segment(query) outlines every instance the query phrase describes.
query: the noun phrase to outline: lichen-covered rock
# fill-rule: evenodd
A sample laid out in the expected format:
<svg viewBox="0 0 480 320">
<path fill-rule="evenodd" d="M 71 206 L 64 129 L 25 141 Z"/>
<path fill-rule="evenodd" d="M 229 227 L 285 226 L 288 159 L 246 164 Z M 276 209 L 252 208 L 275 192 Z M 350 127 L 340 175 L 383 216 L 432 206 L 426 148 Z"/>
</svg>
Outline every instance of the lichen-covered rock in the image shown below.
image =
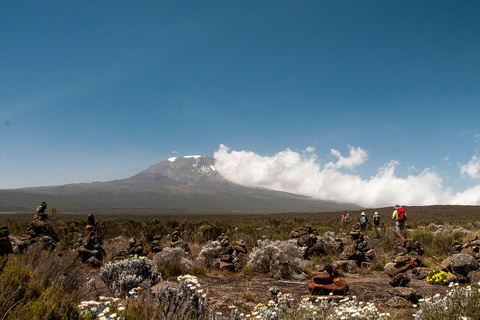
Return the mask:
<svg viewBox="0 0 480 320">
<path fill-rule="evenodd" d="M 407 273 L 402 273 L 394 276 L 390 281 L 390 285 L 394 287 L 405 287 L 409 284 L 411 280 Z"/>
<path fill-rule="evenodd" d="M 465 254 L 461 253 L 452 256 L 451 266 L 453 271 L 465 276 L 467 276 L 470 271 L 477 270 L 479 267 L 477 260 L 472 256 L 468 254 Z"/>
<path fill-rule="evenodd" d="M 390 289 L 387 291 L 391 294 L 402 298 L 413 303 L 418 303 L 419 296 L 415 290 L 415 289 L 408 287 L 395 287 Z"/>
<path fill-rule="evenodd" d="M 353 260 L 340 260 L 332 262 L 332 264 L 335 268 L 343 271 L 349 273 L 357 273 L 359 268 L 357 261 Z"/>
</svg>

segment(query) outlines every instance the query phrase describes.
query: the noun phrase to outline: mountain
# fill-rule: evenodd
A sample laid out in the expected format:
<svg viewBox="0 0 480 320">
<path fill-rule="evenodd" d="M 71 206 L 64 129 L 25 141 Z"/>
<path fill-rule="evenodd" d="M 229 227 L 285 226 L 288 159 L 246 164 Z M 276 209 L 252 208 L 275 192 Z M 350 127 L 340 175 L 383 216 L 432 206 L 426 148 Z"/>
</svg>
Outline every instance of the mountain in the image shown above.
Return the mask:
<svg viewBox="0 0 480 320">
<path fill-rule="evenodd" d="M 32 212 L 40 202 L 46 201 L 50 207 L 55 207 L 61 212 L 68 213 L 101 212 L 110 213 L 161 214 L 254 213 L 309 212 L 352 210 L 359 209 L 357 205 L 317 200 L 300 195 L 258 188 L 246 187 L 227 181 L 214 169 L 215 161 L 212 157 L 190 156 L 189 157 L 171 158 L 156 164 L 130 178 L 105 182 L 82 183 L 57 186 L 0 190 L 0 212 L 12 211 L 23 212 Z"/>
</svg>

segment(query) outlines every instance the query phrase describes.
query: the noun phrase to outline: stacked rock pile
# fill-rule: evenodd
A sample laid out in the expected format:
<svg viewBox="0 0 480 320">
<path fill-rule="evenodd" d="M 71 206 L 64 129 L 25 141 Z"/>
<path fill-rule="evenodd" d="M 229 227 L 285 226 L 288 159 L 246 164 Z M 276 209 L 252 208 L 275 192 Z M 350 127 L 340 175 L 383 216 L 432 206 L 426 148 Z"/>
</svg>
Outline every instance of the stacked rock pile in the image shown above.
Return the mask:
<svg viewBox="0 0 480 320">
<path fill-rule="evenodd" d="M 468 238 L 466 243 L 462 245 L 460 241 L 454 241 L 451 248 L 450 252 L 453 254 L 462 253 L 468 254 L 472 256 L 476 259 L 480 259 L 480 240 L 477 235 L 472 237 Z"/>
<path fill-rule="evenodd" d="M 157 253 L 162 251 L 161 241 L 162 237 L 161 235 L 155 235 L 150 246 L 150 249 L 147 255 L 148 258 L 153 259 L 154 255 Z"/>
<path fill-rule="evenodd" d="M 396 238 L 396 244 L 395 253 L 392 259 L 392 261 L 386 264 L 384 270 L 391 277 L 390 284 L 393 287 L 387 291 L 395 297 L 388 304 L 397 305 L 403 305 L 417 303 L 420 296 L 417 293 L 413 288 L 409 287 L 411 279 L 407 271 L 412 270 L 412 276 L 418 279 L 423 279 L 428 275 L 429 269 L 424 267 L 421 257 L 423 255 L 424 251 L 420 243 L 413 239 L 404 237 L 400 232 L 393 231 Z"/>
<path fill-rule="evenodd" d="M 307 226 L 294 229 L 291 233 L 292 238 L 297 239 L 297 245 L 304 250 L 304 258 L 309 258 L 307 257 L 313 254 L 318 254 L 314 251 L 320 251 L 324 250 L 320 247 L 315 249 L 317 242 L 318 231 L 310 225 L 305 225 Z M 326 253 L 324 252 L 317 252 L 320 253 Z"/>
<path fill-rule="evenodd" d="M 243 240 L 239 240 L 234 243 L 234 245 L 231 245 L 228 237 L 222 233 L 217 239 L 220 243 L 222 248 L 219 257 L 220 263 L 218 267 L 222 270 L 234 271 L 238 271 L 242 269 L 242 263 L 245 259 L 247 252 L 246 244 Z"/>
<path fill-rule="evenodd" d="M 56 246 L 59 241 L 58 236 L 53 228 L 47 223 L 47 219 L 48 219 L 46 214 L 39 215 L 35 213 L 34 219 L 26 230 L 26 232 L 20 240 L 20 242 L 18 245 L 21 252 L 26 248 L 37 242 L 41 244 L 44 249 L 48 249 L 53 250 Z"/>
<path fill-rule="evenodd" d="M 326 264 L 323 272 L 320 272 L 313 275 L 312 280 L 308 287 L 310 294 L 315 295 L 327 295 L 331 294 L 336 295 L 341 295 L 347 293 L 349 288 L 347 284 L 343 278 L 339 277 L 338 271 L 330 264 Z"/>
<path fill-rule="evenodd" d="M 154 253 L 155 254 L 161 251 L 162 251 L 161 243 L 160 242 L 162 238 L 162 236 L 160 235 L 155 235 L 153 238 L 151 245 L 151 247 L 150 251 Z"/>
<path fill-rule="evenodd" d="M 453 255 L 448 257 L 441 263 L 442 270 L 451 272 L 448 281 L 451 282 L 466 283 L 480 280 L 480 273 L 478 260 L 480 259 L 480 240 L 477 235 L 468 239 L 466 243 L 462 245 L 459 241 L 454 241 L 450 253 Z"/>
<path fill-rule="evenodd" d="M 98 223 L 95 219 L 92 213 L 87 218 L 87 223 L 85 228 L 87 232 L 85 236 L 79 234 L 76 242 L 73 247 L 74 250 L 77 251 L 78 255 L 82 262 L 94 267 L 100 267 L 102 259 L 104 258 L 106 254 L 104 250 L 101 246 L 103 242 L 101 237 L 97 233 L 97 227 Z"/>
<path fill-rule="evenodd" d="M 167 247 L 176 248 L 180 248 L 187 253 L 190 253 L 190 249 L 187 243 L 184 242 L 180 235 L 180 231 L 178 229 L 174 231 L 171 236 L 171 240 L 167 243 Z"/>
<path fill-rule="evenodd" d="M 2 256 L 13 253 L 13 248 L 11 242 L 9 238 L 10 233 L 7 227 L 4 227 L 0 228 L 0 256 Z"/>
<path fill-rule="evenodd" d="M 376 255 L 374 249 L 374 242 L 365 237 L 361 231 L 359 223 L 355 223 L 351 229 L 350 235 L 352 242 L 344 248 L 343 252 L 339 256 L 339 260 L 334 262 L 333 265 L 337 268 L 349 273 L 356 273 L 359 267 L 368 268 L 376 259 Z"/>
<path fill-rule="evenodd" d="M 133 237 L 129 239 L 129 247 L 127 250 L 130 255 L 137 256 L 142 256 L 143 254 L 144 249 L 143 246 L 143 242 L 139 240 L 135 240 L 137 239 L 134 237 Z"/>
</svg>

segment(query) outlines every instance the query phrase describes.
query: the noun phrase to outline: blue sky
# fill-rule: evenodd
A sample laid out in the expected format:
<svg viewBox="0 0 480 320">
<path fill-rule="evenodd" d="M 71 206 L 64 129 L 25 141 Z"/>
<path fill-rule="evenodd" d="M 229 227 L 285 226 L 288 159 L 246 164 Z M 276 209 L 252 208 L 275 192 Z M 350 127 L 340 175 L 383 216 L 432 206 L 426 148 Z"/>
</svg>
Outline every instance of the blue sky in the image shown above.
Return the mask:
<svg viewBox="0 0 480 320">
<path fill-rule="evenodd" d="M 409 176 L 417 177 L 427 170 L 441 180 L 434 187 L 453 194 L 475 188 L 479 181 L 480 86 L 480 3 L 475 1 L 112 1 L 1 1 L 0 11 L 0 188 L 8 188 L 110 180 L 125 178 L 169 157 L 196 154 L 210 156 L 221 153 L 223 163 L 233 160 L 233 155 L 257 155 L 261 160 L 274 159 L 287 149 L 315 162 L 320 171 L 327 163 L 339 161 L 338 154 L 347 159 L 352 150 L 363 150 L 367 155 L 352 166 L 334 166 L 343 177 L 353 177 L 367 183 L 390 163 L 395 162 L 395 181 L 407 181 Z M 404 203 L 415 204 L 424 202 L 406 197 Z M 367 205 L 384 204 L 372 199 Z"/>
</svg>

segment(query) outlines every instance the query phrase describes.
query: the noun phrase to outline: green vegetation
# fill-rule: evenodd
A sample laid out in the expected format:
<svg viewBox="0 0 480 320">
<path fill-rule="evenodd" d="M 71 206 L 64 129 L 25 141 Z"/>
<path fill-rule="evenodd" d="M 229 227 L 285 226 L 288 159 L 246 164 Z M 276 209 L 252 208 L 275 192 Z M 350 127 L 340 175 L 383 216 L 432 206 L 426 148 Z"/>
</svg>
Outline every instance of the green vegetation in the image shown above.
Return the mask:
<svg viewBox="0 0 480 320">
<path fill-rule="evenodd" d="M 266 238 L 273 242 L 291 239 L 291 231 L 307 224 L 318 230 L 320 236 L 329 231 L 347 238 L 351 227 L 340 223 L 340 213 L 313 214 L 201 216 L 184 217 L 160 216 L 125 218 L 96 216 L 99 221 L 98 232 L 104 239 L 103 247 L 107 254 L 107 261 L 113 260 L 118 250 L 128 248 L 128 239 L 134 237 L 146 244 L 150 243 L 155 235 L 161 235 L 163 244 L 167 243 L 169 235 L 177 229 L 193 251 L 185 257 L 192 263 L 181 260 L 182 256 L 172 251 L 175 259 L 167 257 L 168 250 L 164 252 L 165 257 L 158 255 L 156 267 L 164 279 L 173 279 L 177 276 L 189 273 L 200 277 L 210 273 L 212 269 L 196 259 L 203 246 L 209 241 L 215 240 L 222 234 L 227 236 L 232 244 L 241 239 L 246 243 L 250 254 L 259 241 Z M 89 299 L 93 296 L 86 283 L 96 271 L 81 264 L 71 249 L 80 234 L 85 235 L 85 217 L 70 217 L 66 218 L 53 207 L 49 222 L 54 227 L 60 240 L 56 250 L 45 251 L 32 245 L 23 254 L 0 257 L 0 319 L 85 319 L 78 306 L 80 301 Z M 477 219 L 478 214 L 468 211 L 465 220 L 458 221 L 417 210 L 410 215 L 404 235 L 420 242 L 425 251 L 426 260 L 437 257 L 435 263 L 448 256 L 453 240 L 464 242 L 469 235 L 475 234 L 480 225 Z M 363 273 L 382 271 L 386 263 L 390 261 L 396 245 L 393 231 L 393 224 L 389 219 L 391 208 L 378 209 L 383 219 L 378 229 L 367 227 L 367 235 L 375 244 L 376 260 L 369 269 L 360 269 Z M 140 295 L 138 299 L 129 301 L 122 306 L 124 319 L 148 319 L 162 316 L 152 297 Z M 312 274 L 316 265 L 338 260 L 339 251 L 315 255 L 302 267 L 305 274 Z M 14 236 L 21 237 L 30 223 L 7 217 L 5 224 Z M 479 306 L 480 300 L 478 294 L 466 297 L 462 305 L 452 303 L 449 308 L 462 308 L 469 310 Z M 445 284 L 447 274 L 437 270 L 428 276 L 427 282 L 435 284 Z M 424 319 L 449 320 L 448 314 L 424 312 Z M 250 278 L 256 276 L 253 268 L 244 262 L 240 275 Z M 451 227 L 444 232 L 433 229 L 440 225 L 459 226 L 465 228 L 470 234 Z M 258 302 L 259 296 L 247 290 L 243 297 L 245 301 Z M 354 221 L 361 212 L 350 213 Z M 307 319 L 309 314 L 302 318 L 298 313 L 296 319 Z"/>
</svg>

